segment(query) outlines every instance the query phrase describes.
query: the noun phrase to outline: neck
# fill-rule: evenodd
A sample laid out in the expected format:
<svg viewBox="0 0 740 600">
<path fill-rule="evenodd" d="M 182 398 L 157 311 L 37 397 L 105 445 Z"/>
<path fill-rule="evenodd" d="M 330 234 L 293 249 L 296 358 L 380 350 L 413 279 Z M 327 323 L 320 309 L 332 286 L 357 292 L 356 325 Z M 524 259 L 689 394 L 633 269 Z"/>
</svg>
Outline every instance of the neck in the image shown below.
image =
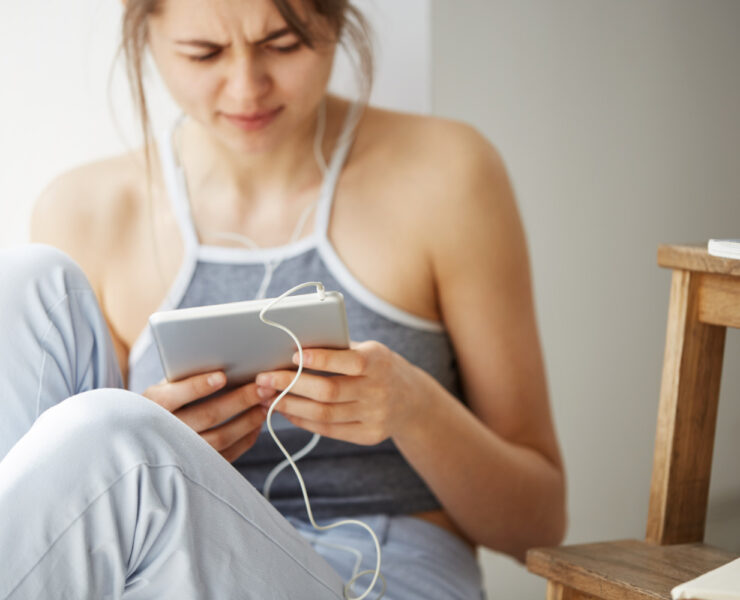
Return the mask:
<svg viewBox="0 0 740 600">
<path fill-rule="evenodd" d="M 254 153 L 240 153 L 224 145 L 197 122 L 188 119 L 180 128 L 180 135 L 176 135 L 174 142 L 185 172 L 192 200 L 197 206 L 199 198 L 208 198 L 209 205 L 231 206 L 238 211 L 248 211 L 266 204 L 284 204 L 319 186 L 323 178 L 323 163 L 331 147 L 330 143 L 335 134 L 325 135 L 319 108 L 312 117 L 295 130 L 276 147 L 268 152 Z"/>
</svg>

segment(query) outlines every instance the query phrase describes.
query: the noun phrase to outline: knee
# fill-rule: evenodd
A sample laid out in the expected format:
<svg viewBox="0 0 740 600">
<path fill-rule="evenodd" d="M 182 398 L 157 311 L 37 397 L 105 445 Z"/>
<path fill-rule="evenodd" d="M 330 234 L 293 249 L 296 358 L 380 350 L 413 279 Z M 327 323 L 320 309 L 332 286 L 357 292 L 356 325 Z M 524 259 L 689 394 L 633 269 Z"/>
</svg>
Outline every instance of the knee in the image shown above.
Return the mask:
<svg viewBox="0 0 740 600">
<path fill-rule="evenodd" d="M 77 289 L 90 287 L 86 276 L 78 264 L 70 257 L 62 251 L 49 245 L 33 243 L 0 250 L 0 271 L 3 275 L 3 288 L 10 292 L 28 290 L 29 286 L 34 289 L 43 290 L 51 286 L 63 289 Z"/>
<path fill-rule="evenodd" d="M 81 454 L 84 461 L 102 459 L 104 463 L 119 462 L 133 463 L 153 461 L 160 462 L 168 452 L 176 448 L 183 435 L 193 431 L 170 413 L 149 399 L 126 390 L 109 388 L 93 390 L 76 395 L 45 411 L 34 424 L 35 434 L 51 444 L 74 454 Z M 83 456 L 87 452 L 94 456 Z"/>
<path fill-rule="evenodd" d="M 44 244 L 29 244 L 11 248 L 0 250 L 0 271 L 3 277 L 3 284 L 0 288 L 0 306 L 4 307 L 3 319 L 12 314 L 18 316 L 39 311 L 47 312 L 72 291 L 92 294 L 93 290 L 80 266 L 70 257 L 59 249 Z"/>
</svg>

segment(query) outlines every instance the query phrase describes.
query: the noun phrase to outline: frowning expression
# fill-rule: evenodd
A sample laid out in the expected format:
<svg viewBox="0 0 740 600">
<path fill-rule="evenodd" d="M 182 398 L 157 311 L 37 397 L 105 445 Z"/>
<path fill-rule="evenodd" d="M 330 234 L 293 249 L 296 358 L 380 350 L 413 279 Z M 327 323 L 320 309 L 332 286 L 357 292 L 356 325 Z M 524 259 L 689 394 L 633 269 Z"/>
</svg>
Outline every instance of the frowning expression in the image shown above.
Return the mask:
<svg viewBox="0 0 740 600">
<path fill-rule="evenodd" d="M 336 44 L 332 33 L 318 15 L 311 14 L 299 0 L 292 3 L 298 16 L 320 35 L 311 49 L 288 25 L 270 0 L 171 0 L 164 3 L 161 11 L 149 18 L 149 45 L 159 71 L 173 98 L 183 111 L 198 121 L 222 142 L 234 149 L 249 152 L 260 152 L 273 149 L 306 126 L 325 92 L 331 72 Z"/>
</svg>

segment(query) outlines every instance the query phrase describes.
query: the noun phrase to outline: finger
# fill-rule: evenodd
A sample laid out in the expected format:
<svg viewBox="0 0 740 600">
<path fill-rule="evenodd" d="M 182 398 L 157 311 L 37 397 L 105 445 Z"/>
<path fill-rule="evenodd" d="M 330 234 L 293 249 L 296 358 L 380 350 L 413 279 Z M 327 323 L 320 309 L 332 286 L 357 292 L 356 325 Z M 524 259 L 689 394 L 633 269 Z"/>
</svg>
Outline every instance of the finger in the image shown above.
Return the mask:
<svg viewBox="0 0 740 600">
<path fill-rule="evenodd" d="M 351 401 L 354 397 L 351 378 L 340 376 L 329 377 L 303 372 L 291 389 L 291 393 L 309 398 L 321 402 L 342 402 Z M 295 372 L 289 371 L 274 371 L 259 374 L 255 380 L 258 387 L 276 390 L 285 390 L 295 378 Z M 267 392 L 259 392 L 265 394 Z"/>
<path fill-rule="evenodd" d="M 256 393 L 256 386 L 253 382 L 234 389 L 200 403 L 183 407 L 174 414 L 197 432 L 202 432 L 214 427 L 235 416 L 259 404 L 262 400 Z"/>
<path fill-rule="evenodd" d="M 280 414 L 322 423 L 357 423 L 363 421 L 362 406 L 358 401 L 343 403 L 323 403 L 289 394 L 280 400 L 275 409 Z"/>
<path fill-rule="evenodd" d="M 347 375 L 357 376 L 365 374 L 367 366 L 367 356 L 360 351 L 359 344 L 357 349 L 338 350 L 334 349 L 319 348 L 303 349 L 303 356 L 304 366 L 316 370 Z M 295 364 L 299 364 L 299 356 L 296 351 L 292 359 Z"/>
<path fill-rule="evenodd" d="M 266 413 L 262 407 L 255 407 L 241 414 L 229 421 L 214 428 L 201 432 L 201 436 L 213 447 L 218 451 L 222 451 L 230 447 L 239 441 L 239 440 L 255 431 L 259 432 L 266 417 Z"/>
<path fill-rule="evenodd" d="M 254 446 L 259 436 L 260 430 L 255 430 L 235 443 L 231 446 L 221 451 L 221 455 L 229 462 L 233 462 Z"/>
<path fill-rule="evenodd" d="M 296 426 L 307 431 L 329 438 L 361 445 L 375 445 L 381 442 L 385 439 L 381 433 L 360 423 L 323 423 L 286 415 L 286 419 Z"/>
<path fill-rule="evenodd" d="M 152 400 L 167 410 L 173 412 L 185 405 L 196 400 L 207 396 L 217 391 L 225 386 L 227 381 L 225 374 L 221 371 L 215 371 L 194 376 L 175 382 L 165 382 L 152 386 L 145 391 L 143 395 Z"/>
</svg>

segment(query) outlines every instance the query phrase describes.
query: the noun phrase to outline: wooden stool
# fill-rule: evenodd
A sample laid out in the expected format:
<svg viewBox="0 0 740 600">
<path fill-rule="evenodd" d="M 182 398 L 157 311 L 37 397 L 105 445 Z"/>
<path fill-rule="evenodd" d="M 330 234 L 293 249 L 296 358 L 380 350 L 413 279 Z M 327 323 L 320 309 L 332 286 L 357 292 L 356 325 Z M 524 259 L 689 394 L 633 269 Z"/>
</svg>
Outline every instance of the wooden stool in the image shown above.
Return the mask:
<svg viewBox="0 0 740 600">
<path fill-rule="evenodd" d="M 658 251 L 658 265 L 673 269 L 647 525 L 646 539 L 533 549 L 528 552 L 526 562 L 529 570 L 548 579 L 547 600 L 630 599 L 670 599 L 670 590 L 675 586 L 739 557 L 703 543 L 726 327 L 740 328 L 740 261 L 709 256 L 705 247 L 661 245 Z"/>
</svg>

